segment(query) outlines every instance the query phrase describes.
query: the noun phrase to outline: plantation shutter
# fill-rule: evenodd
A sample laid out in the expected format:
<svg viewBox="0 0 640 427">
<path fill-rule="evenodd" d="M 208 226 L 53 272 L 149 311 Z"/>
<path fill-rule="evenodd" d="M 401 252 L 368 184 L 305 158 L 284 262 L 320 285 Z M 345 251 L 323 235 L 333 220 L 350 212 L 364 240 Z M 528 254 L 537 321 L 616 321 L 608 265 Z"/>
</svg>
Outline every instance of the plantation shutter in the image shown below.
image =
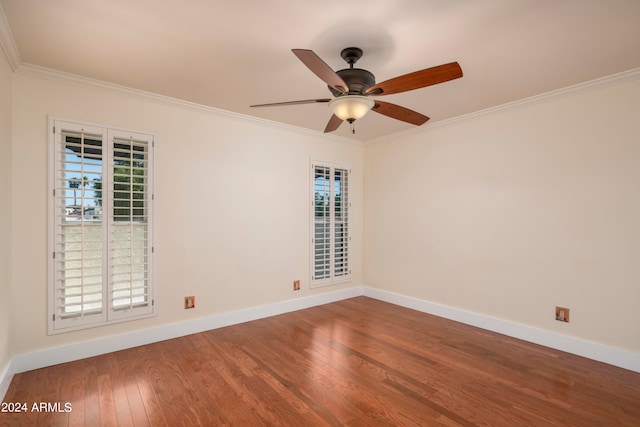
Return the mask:
<svg viewBox="0 0 640 427">
<path fill-rule="evenodd" d="M 51 167 L 51 237 L 52 257 L 50 272 L 50 332 L 82 328 L 135 316 L 151 314 L 153 310 L 151 222 L 152 214 L 152 136 L 55 120 L 53 124 Z"/>
<path fill-rule="evenodd" d="M 334 216 L 334 276 L 339 277 L 348 276 L 350 272 L 348 252 L 349 246 L 349 204 L 348 181 L 348 171 L 344 169 L 335 169 L 334 174 L 334 198 L 334 206 L 333 210 Z"/>
<path fill-rule="evenodd" d="M 111 205 L 108 211 L 109 235 L 109 287 L 108 298 L 110 310 L 110 319 L 126 317 L 135 314 L 151 313 L 150 272 L 151 246 L 149 236 L 150 232 L 151 194 L 150 187 L 151 179 L 150 156 L 151 136 L 110 130 L 108 134 L 112 153 L 108 170 L 110 186 L 112 192 Z"/>
<path fill-rule="evenodd" d="M 319 286 L 349 279 L 351 273 L 349 261 L 350 238 L 349 221 L 349 170 L 326 163 L 312 162 L 312 223 L 311 238 L 312 286 Z"/>
<path fill-rule="evenodd" d="M 330 278 L 331 274 L 331 220 L 330 201 L 331 197 L 330 168 L 318 165 L 314 167 L 314 200 L 313 215 L 314 219 L 313 240 L 312 244 L 313 248 L 313 256 L 312 254 L 314 272 L 313 275 L 313 280 L 318 280 Z"/>
<path fill-rule="evenodd" d="M 81 127 L 60 122 L 55 131 L 54 159 L 55 177 L 53 181 L 54 215 L 54 250 L 53 254 L 54 278 L 53 303 L 56 326 L 62 328 L 105 321 L 106 316 L 103 287 L 106 282 L 106 269 L 104 263 L 104 256 L 106 244 L 104 223 L 101 213 L 102 198 L 86 188 L 101 179 L 103 162 L 103 129 L 90 127 Z"/>
</svg>

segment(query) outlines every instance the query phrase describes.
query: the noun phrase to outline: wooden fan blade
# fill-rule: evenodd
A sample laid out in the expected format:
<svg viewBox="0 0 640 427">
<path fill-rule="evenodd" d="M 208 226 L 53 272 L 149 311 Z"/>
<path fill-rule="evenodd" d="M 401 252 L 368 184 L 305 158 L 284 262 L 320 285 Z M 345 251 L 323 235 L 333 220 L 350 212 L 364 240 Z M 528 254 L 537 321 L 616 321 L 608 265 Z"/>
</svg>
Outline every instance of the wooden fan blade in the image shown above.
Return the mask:
<svg viewBox="0 0 640 427">
<path fill-rule="evenodd" d="M 449 81 L 463 76 L 462 70 L 457 62 L 445 64 L 400 76 L 375 85 L 368 89 L 366 93 L 374 95 L 388 95 L 416 89 Z"/>
<path fill-rule="evenodd" d="M 249 107 L 265 107 L 276 106 L 297 105 L 301 104 L 322 103 L 327 103 L 331 101 L 331 99 L 312 99 L 310 100 L 306 100 L 292 101 L 273 103 L 262 104 L 252 105 Z"/>
<path fill-rule="evenodd" d="M 345 93 L 349 91 L 348 86 L 339 75 L 334 72 L 324 61 L 311 50 L 301 49 L 292 49 L 292 52 L 315 74 L 328 85 L 337 90 Z"/>
<path fill-rule="evenodd" d="M 429 117 L 423 115 L 415 111 L 394 104 L 376 100 L 372 111 L 376 112 L 395 119 L 419 126 L 425 123 L 429 120 Z"/>
<path fill-rule="evenodd" d="M 343 120 L 338 117 L 334 114 L 330 119 L 325 128 L 324 133 L 326 133 L 334 131 L 342 124 Z"/>
</svg>

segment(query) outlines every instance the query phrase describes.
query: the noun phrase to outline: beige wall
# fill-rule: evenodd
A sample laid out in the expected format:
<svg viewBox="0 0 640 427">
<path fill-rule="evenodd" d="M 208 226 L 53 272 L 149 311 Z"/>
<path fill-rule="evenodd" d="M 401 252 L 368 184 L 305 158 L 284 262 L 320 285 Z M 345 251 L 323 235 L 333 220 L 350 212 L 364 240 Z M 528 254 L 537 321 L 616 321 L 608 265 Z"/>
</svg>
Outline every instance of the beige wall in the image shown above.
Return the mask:
<svg viewBox="0 0 640 427">
<path fill-rule="evenodd" d="M 640 353 L 640 123 L 640 80 L 636 79 L 580 89 L 433 127 L 417 132 L 369 143 L 365 147 L 365 284 L 369 286 Z M 556 304 L 571 308 L 571 322 L 567 324 L 553 320 Z"/>
<path fill-rule="evenodd" d="M 2 171 L 11 171 L 11 188 L 2 183 L 0 194 L 11 205 L 2 213 L 13 228 L 13 246 L 2 241 L 0 252 L 14 255 L 1 274 L 0 293 L 13 301 L 11 346 L 18 354 L 295 298 L 362 285 L 397 293 L 640 353 L 640 312 L 635 308 L 640 298 L 640 218 L 640 143 L 640 83 L 637 79 L 589 87 L 385 139 L 362 144 L 210 111 L 158 102 L 128 94 L 18 74 L 2 68 L 2 88 L 13 86 L 13 105 L 1 105 L 0 119 L 13 126 L 13 144 L 8 144 L 2 127 Z M 46 336 L 47 230 L 47 115 L 87 121 L 154 133 L 157 141 L 157 318 L 53 336 Z M 354 282 L 309 291 L 309 159 L 351 164 L 353 182 Z M 553 320 L 554 305 L 570 306 L 572 321 L 568 325 Z M 9 358 L 8 326 L 0 327 L 0 357 Z M 196 295 L 196 310 L 182 309 L 184 295 Z M 302 279 L 303 290 L 295 293 L 290 288 L 293 279 Z"/>
<path fill-rule="evenodd" d="M 12 285 L 11 276 L 12 272 L 11 255 L 11 208 L 12 204 L 11 189 L 11 173 L 12 169 L 11 158 L 11 133 L 12 101 L 12 71 L 3 53 L 0 48 L 0 198 L 1 202 L 0 207 L 0 377 L 8 366 L 12 351 L 11 340 L 11 328 Z"/>
<path fill-rule="evenodd" d="M 294 129 L 270 125 L 230 115 L 178 106 L 115 92 L 17 74 L 14 78 L 13 205 L 14 254 L 13 263 L 15 285 L 13 299 L 15 309 L 13 339 L 16 353 L 23 353 L 74 342 L 145 328 L 362 285 L 362 144 Z M 157 317 L 143 320 L 52 336 L 46 334 L 47 291 L 47 115 L 93 122 L 156 134 L 156 293 Z M 344 163 L 352 166 L 353 236 L 353 282 L 309 290 L 309 223 L 310 159 Z M 185 295 L 196 295 L 196 310 L 183 310 Z M 294 279 L 302 279 L 302 290 L 294 293 L 291 286 Z"/>
</svg>

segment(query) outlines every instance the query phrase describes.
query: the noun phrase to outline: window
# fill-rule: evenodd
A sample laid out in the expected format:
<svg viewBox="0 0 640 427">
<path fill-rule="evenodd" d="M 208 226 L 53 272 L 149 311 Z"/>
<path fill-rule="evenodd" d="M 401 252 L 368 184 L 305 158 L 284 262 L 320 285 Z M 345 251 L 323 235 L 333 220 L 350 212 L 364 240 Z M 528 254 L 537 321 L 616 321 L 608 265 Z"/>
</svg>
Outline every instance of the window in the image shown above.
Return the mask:
<svg viewBox="0 0 640 427">
<path fill-rule="evenodd" d="M 51 120 L 50 180 L 50 244 L 51 259 L 49 271 L 49 332 L 53 333 L 84 328 L 153 314 L 153 291 L 152 270 L 153 248 L 152 240 L 153 196 L 153 136 L 149 135 L 57 120 Z"/>
<path fill-rule="evenodd" d="M 349 254 L 350 245 L 349 212 L 350 207 L 349 196 L 349 170 L 329 163 L 312 162 L 312 173 L 311 248 L 312 269 L 311 286 L 317 286 L 349 280 L 351 273 Z"/>
</svg>

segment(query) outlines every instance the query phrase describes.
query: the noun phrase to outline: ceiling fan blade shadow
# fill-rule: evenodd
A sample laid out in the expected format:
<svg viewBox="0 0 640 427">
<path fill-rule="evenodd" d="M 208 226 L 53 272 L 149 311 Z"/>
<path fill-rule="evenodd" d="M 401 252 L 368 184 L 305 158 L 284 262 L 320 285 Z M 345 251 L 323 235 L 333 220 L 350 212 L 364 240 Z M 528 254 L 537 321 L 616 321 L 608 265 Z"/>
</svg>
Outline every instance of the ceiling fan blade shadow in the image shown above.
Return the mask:
<svg viewBox="0 0 640 427">
<path fill-rule="evenodd" d="M 457 62 L 445 64 L 411 73 L 387 80 L 375 85 L 368 89 L 366 93 L 372 95 L 388 95 L 417 89 L 445 82 L 459 78 L 463 76 L 461 68 Z"/>
<path fill-rule="evenodd" d="M 323 103 L 327 103 L 331 101 L 331 99 L 312 99 L 310 100 L 304 100 L 292 101 L 272 103 L 262 104 L 251 105 L 250 107 L 267 107 L 276 106 L 297 105 L 302 104 Z"/>
<path fill-rule="evenodd" d="M 429 117 L 423 115 L 417 112 L 395 104 L 376 100 L 372 111 L 376 112 L 383 115 L 405 122 L 419 126 L 425 123 L 429 120 Z"/>
<path fill-rule="evenodd" d="M 334 114 L 330 119 L 325 128 L 324 133 L 335 131 L 342 123 L 344 121 Z"/>
<path fill-rule="evenodd" d="M 345 93 L 349 91 L 349 87 L 339 75 L 333 70 L 317 55 L 312 50 L 302 49 L 292 49 L 292 51 L 308 68 L 329 86 L 341 92 Z"/>
</svg>

